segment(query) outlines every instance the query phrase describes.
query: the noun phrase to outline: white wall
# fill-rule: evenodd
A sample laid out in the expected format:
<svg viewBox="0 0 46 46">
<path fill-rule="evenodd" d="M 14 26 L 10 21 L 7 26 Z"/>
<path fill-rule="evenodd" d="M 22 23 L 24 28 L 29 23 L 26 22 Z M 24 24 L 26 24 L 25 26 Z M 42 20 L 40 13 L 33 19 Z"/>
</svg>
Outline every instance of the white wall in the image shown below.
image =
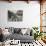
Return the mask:
<svg viewBox="0 0 46 46">
<path fill-rule="evenodd" d="M 12 27 L 10 26 L 15 27 L 16 27 L 22 28 L 27 27 L 25 28 L 35 26 L 40 26 L 40 4 L 37 2 L 31 2 L 28 4 L 25 2 L 11 2 L 13 3 L 0 2 L 0 27 Z M 8 22 L 7 17 L 8 13 L 7 15 L 7 12 L 9 9 L 14 10 L 18 10 L 19 9 L 23 10 L 23 21 L 21 22 Z"/>
</svg>

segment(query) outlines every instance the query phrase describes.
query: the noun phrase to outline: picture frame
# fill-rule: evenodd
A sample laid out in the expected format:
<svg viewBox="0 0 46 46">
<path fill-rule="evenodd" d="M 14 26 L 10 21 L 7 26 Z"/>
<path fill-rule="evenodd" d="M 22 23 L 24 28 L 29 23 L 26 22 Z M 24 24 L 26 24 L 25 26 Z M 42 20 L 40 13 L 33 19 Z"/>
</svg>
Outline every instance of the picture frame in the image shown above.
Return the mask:
<svg viewBox="0 0 46 46">
<path fill-rule="evenodd" d="M 8 10 L 8 21 L 13 22 L 18 22 L 23 21 L 23 10 Z"/>
</svg>

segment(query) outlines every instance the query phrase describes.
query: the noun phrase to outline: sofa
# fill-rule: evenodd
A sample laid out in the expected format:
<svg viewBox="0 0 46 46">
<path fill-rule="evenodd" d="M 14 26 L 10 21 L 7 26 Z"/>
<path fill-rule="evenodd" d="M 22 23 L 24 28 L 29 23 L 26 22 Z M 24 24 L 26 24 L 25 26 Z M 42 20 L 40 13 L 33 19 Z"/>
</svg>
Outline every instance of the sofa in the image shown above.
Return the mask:
<svg viewBox="0 0 46 46">
<path fill-rule="evenodd" d="M 14 28 L 14 27 L 9 27 L 8 30 L 7 29 L 3 29 L 3 37 L 2 40 L 4 40 L 2 41 L 3 42 L 3 41 L 7 41 L 9 39 L 9 40 L 13 40 L 14 39 L 14 40 L 20 40 L 21 43 L 30 43 L 34 41 L 34 37 L 33 38 L 32 31 L 29 28 Z M 6 31 L 7 30 L 7 33 L 5 33 Z M 5 34 L 4 33 L 5 33 Z"/>
<path fill-rule="evenodd" d="M 10 40 L 16 39 L 14 40 L 20 40 L 21 43 L 29 43 L 33 42 L 34 38 L 32 35 L 33 34 L 29 35 L 28 34 L 28 33 L 23 34 L 21 31 L 22 29 L 27 29 L 25 28 L 12 28 L 13 31 L 11 31 L 9 30 L 11 34 L 6 38 L 10 38 Z M 31 34 L 32 33 L 31 29 L 30 32 Z M 10 27 L 9 29 L 11 29 Z M 25 31 L 26 30 L 24 30 L 24 31 Z"/>
</svg>

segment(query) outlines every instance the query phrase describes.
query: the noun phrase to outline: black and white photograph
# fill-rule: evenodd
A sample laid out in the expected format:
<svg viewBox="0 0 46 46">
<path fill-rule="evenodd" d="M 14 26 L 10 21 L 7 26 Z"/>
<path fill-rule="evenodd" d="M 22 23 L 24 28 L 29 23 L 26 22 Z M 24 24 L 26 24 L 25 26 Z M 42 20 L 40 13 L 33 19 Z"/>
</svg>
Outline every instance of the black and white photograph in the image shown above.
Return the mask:
<svg viewBox="0 0 46 46">
<path fill-rule="evenodd" d="M 19 21 L 23 21 L 23 10 L 8 10 L 8 21 L 12 21 L 15 22 Z"/>
</svg>

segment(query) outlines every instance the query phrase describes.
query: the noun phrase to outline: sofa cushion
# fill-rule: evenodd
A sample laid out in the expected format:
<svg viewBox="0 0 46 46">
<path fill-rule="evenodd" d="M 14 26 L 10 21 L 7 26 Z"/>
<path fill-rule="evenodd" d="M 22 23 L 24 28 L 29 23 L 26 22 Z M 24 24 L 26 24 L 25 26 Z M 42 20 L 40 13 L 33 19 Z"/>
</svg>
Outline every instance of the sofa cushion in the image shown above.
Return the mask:
<svg viewBox="0 0 46 46">
<path fill-rule="evenodd" d="M 21 29 L 19 28 L 14 28 L 14 33 L 20 33 Z"/>
</svg>

